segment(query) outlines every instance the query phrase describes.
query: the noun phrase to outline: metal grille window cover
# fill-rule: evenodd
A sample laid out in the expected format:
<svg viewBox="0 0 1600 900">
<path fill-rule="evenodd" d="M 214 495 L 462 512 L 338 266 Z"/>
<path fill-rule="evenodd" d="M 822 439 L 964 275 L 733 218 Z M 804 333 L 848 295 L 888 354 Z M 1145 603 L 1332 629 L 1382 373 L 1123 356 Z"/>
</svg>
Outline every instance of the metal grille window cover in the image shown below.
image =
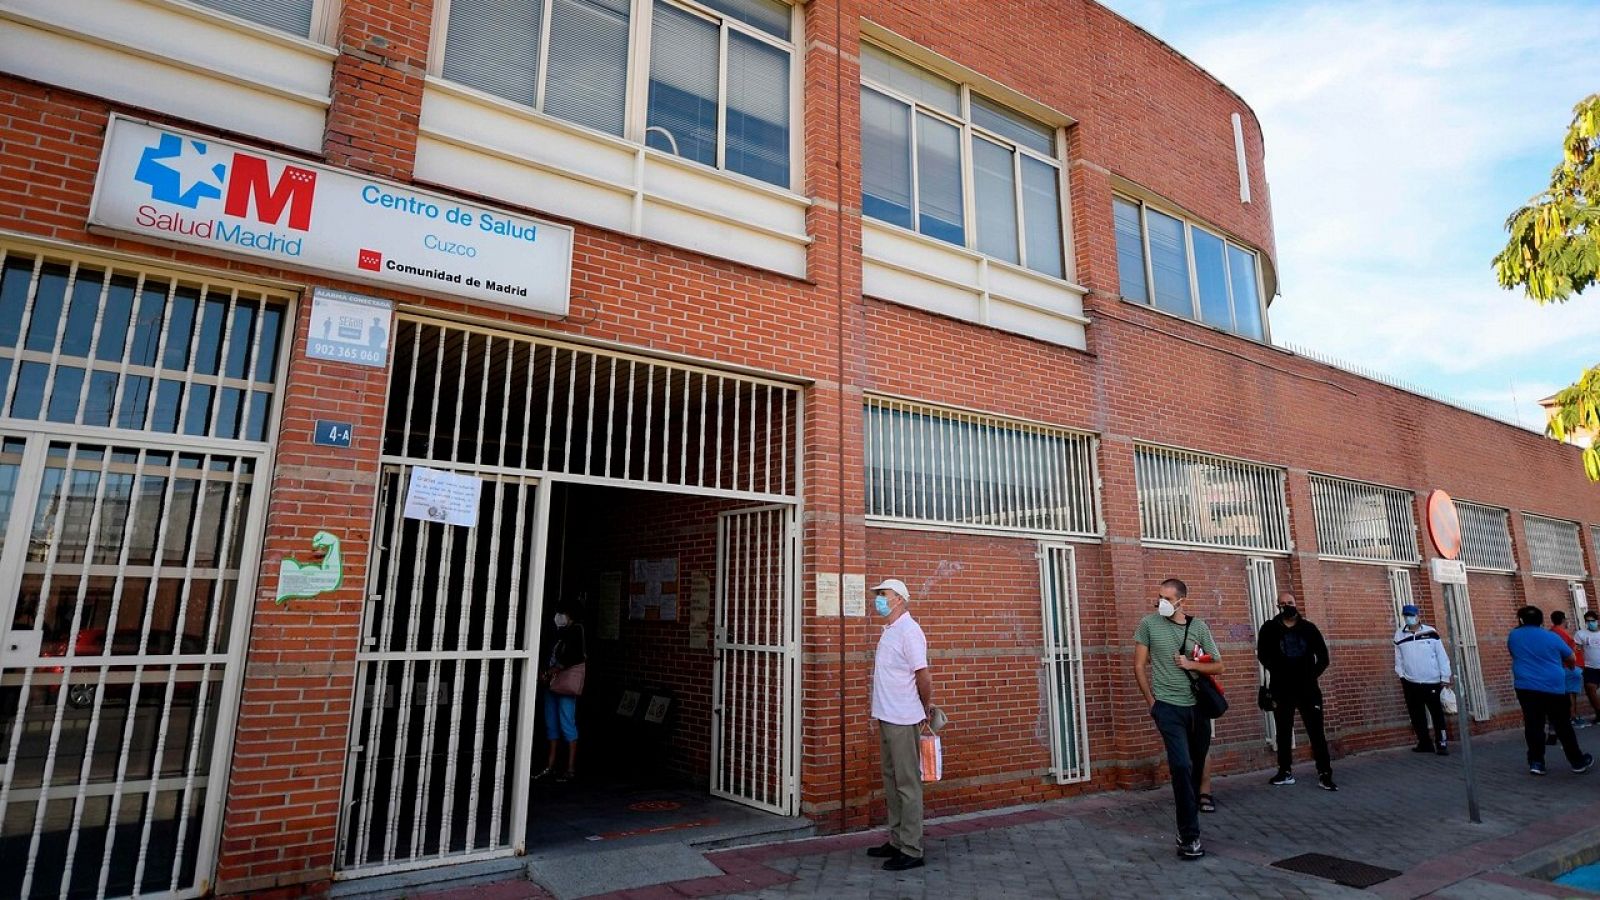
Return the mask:
<svg viewBox="0 0 1600 900">
<path fill-rule="evenodd" d="M 1045 640 L 1046 693 L 1051 735 L 1052 771 L 1058 783 L 1069 783 L 1087 780 L 1091 776 L 1083 666 L 1082 634 L 1077 593 L 1074 551 L 1070 545 L 1046 544 L 1039 548 Z"/>
<path fill-rule="evenodd" d="M 0 245 L 0 415 L 15 419 L 259 442 L 267 441 L 275 397 L 279 350 L 288 317 L 289 297 L 234 283 Z"/>
<path fill-rule="evenodd" d="M 467 325 L 400 315 L 383 451 L 390 460 L 429 460 L 466 469 L 477 467 L 561 473 L 571 482 L 646 484 L 700 494 L 782 501 L 798 497 L 798 482 L 792 471 L 799 458 L 800 391 L 792 384 Z"/>
<path fill-rule="evenodd" d="M 1416 562 L 1419 558 L 1413 509 L 1414 495 L 1408 491 L 1327 476 L 1311 475 L 1310 479 L 1320 555 L 1325 556 L 1389 562 Z"/>
<path fill-rule="evenodd" d="M 1530 565 L 1533 574 L 1580 578 L 1586 575 L 1578 523 L 1531 514 L 1522 513 L 1529 547 Z"/>
<path fill-rule="evenodd" d="M 221 812 L 222 769 L 238 677 L 237 648 L 248 613 L 249 578 L 240 574 L 265 499 L 257 489 L 258 460 L 247 455 L 155 449 L 36 438 L 0 441 L 0 505 L 9 520 L 0 535 L 6 542 L 9 642 L 25 638 L 36 647 L 8 656 L 0 673 L 0 748 L 6 759 L 0 799 L 0 897 L 150 895 L 198 896 L 211 873 Z"/>
<path fill-rule="evenodd" d="M 868 516 L 875 519 L 1026 532 L 1090 536 L 1099 535 L 1096 492 L 1095 437 L 1081 432 L 886 398 L 869 397 L 865 406 L 866 495 Z"/>
<path fill-rule="evenodd" d="M 1458 500 L 1456 506 L 1462 529 L 1462 545 L 1460 559 L 1467 567 L 1509 572 L 1516 568 L 1509 528 L 1509 514 L 1507 510 Z"/>
<path fill-rule="evenodd" d="M 1287 552 L 1291 549 L 1282 469 L 1179 449 L 1141 445 L 1134 450 L 1142 536 L 1147 541 L 1209 546 L 1239 550 Z"/>
</svg>

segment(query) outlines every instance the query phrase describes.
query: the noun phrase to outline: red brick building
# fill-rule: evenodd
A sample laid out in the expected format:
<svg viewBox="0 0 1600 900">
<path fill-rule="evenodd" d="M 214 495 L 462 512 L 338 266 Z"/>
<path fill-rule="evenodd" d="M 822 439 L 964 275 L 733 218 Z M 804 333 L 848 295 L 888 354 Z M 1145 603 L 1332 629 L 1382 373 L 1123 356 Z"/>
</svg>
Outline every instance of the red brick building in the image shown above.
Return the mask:
<svg viewBox="0 0 1600 900">
<path fill-rule="evenodd" d="M 964 5 L 960 17 L 926 4 L 759 0 L 262 0 L 12 0 L 0 5 L 0 589 L 1 894 L 320 892 L 336 879 L 522 853 L 544 733 L 534 684 L 556 604 L 575 603 L 591 648 L 582 724 L 599 736 L 651 735 L 661 775 L 832 830 L 867 828 L 882 814 L 867 692 L 877 626 L 866 616 L 866 579 L 904 578 L 931 645 L 937 700 L 953 719 L 930 812 L 961 811 L 1152 782 L 1161 751 L 1130 676 L 1130 635 L 1162 578 L 1180 577 L 1222 641 L 1230 694 L 1250 697 L 1252 635 L 1278 589 L 1292 589 L 1332 642 L 1329 733 L 1338 752 L 1399 743 L 1408 733 L 1388 640 L 1405 597 L 1444 626 L 1443 593 L 1428 580 L 1420 504 L 1434 487 L 1462 499 L 1470 596 L 1453 639 L 1470 663 L 1461 681 L 1487 729 L 1515 714 L 1502 640 L 1519 604 L 1570 608 L 1592 593 L 1600 496 L 1582 478 L 1575 449 L 1273 347 L 1265 313 L 1277 281 L 1261 134 L 1246 102 L 1155 38 L 1092 2 Z M 1242 701 L 1218 726 L 1215 753 L 1232 770 L 1266 765 L 1266 723 Z"/>
</svg>

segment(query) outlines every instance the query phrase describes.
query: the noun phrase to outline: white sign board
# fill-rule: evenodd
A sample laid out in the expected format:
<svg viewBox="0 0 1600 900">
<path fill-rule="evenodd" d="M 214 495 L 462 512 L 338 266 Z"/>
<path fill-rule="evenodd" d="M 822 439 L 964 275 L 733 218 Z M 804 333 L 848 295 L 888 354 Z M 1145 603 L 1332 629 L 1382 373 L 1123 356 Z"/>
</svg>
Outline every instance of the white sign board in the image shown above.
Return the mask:
<svg viewBox="0 0 1600 900">
<path fill-rule="evenodd" d="M 474 526 L 477 520 L 481 481 L 473 476 L 441 471 L 419 466 L 412 469 L 403 512 L 404 517 L 459 526 Z"/>
<path fill-rule="evenodd" d="M 386 366 L 393 305 L 390 301 L 322 288 L 314 289 L 306 354 L 308 358 L 338 361 L 379 368 Z"/>
<path fill-rule="evenodd" d="M 462 202 L 449 197 L 188 132 L 115 116 L 111 117 L 89 215 L 89 226 L 130 234 L 143 239 L 199 246 L 208 250 L 335 274 L 342 278 L 463 298 L 559 317 L 568 311 L 573 232 L 570 227 Z"/>
<path fill-rule="evenodd" d="M 843 606 L 842 611 L 845 617 L 862 617 L 867 615 L 866 577 L 861 573 L 844 573 L 842 580 Z"/>
<path fill-rule="evenodd" d="M 1432 580 L 1441 584 L 1457 584 L 1464 585 L 1468 583 L 1465 565 L 1459 560 L 1450 560 L 1439 558 L 1430 559 L 1430 573 Z"/>
</svg>

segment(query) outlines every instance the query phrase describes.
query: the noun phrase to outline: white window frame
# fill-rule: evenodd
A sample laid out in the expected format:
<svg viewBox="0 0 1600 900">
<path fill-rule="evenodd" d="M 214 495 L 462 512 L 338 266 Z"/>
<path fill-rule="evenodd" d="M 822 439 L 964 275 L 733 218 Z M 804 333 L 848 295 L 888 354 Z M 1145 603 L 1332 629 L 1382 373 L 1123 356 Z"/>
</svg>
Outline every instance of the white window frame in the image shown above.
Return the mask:
<svg viewBox="0 0 1600 900">
<path fill-rule="evenodd" d="M 1459 513 L 1463 507 L 1469 507 L 1491 514 L 1499 514 L 1504 517 L 1505 550 L 1512 561 L 1510 567 L 1486 566 L 1476 565 L 1463 561 L 1466 568 L 1470 571 L 1501 574 L 1510 574 L 1516 572 L 1515 546 L 1510 531 L 1510 512 L 1507 508 L 1457 499 L 1455 503 Z M 1467 545 L 1474 532 L 1463 520 L 1462 527 L 1463 553 L 1467 553 Z"/>
<path fill-rule="evenodd" d="M 768 189 L 796 192 L 803 183 L 803 116 L 801 86 L 803 79 L 803 48 L 794 35 L 803 35 L 802 6 L 789 0 L 791 38 L 786 42 L 756 27 L 691 0 L 658 0 L 682 11 L 719 24 L 717 165 L 711 166 L 647 145 L 651 45 L 655 0 L 630 0 L 628 66 L 624 105 L 624 128 L 621 136 L 605 132 L 546 113 L 543 109 L 549 53 L 552 0 L 541 0 L 539 71 L 535 75 L 535 104 L 526 105 L 484 92 L 472 85 L 447 79 L 451 85 L 553 120 L 564 126 L 640 145 L 648 153 L 715 172 L 726 177 Z M 726 136 L 728 35 L 731 30 L 789 53 L 788 141 L 789 181 L 781 186 L 725 168 Z M 451 0 L 435 0 L 428 74 L 442 79 Z M 317 0 L 328 4 L 337 0 Z"/>
<path fill-rule="evenodd" d="M 1075 429 L 870 393 L 863 399 L 863 416 L 878 408 L 915 417 L 909 426 L 900 429 L 879 447 L 870 443 L 872 430 L 864 426 L 863 444 L 866 479 L 864 494 L 865 519 L 868 525 L 1015 536 L 1047 536 L 1053 540 L 1097 541 L 1104 533 L 1098 461 L 1098 439 L 1094 434 Z M 934 458 L 926 477 L 948 487 L 963 478 L 962 468 L 995 467 L 992 473 L 1026 495 L 1033 506 L 1063 508 L 1069 518 L 1089 517 L 1092 527 L 1087 530 L 1058 530 L 971 520 L 1015 514 L 992 492 L 977 496 L 957 491 L 947 502 L 961 511 L 961 518 L 942 517 L 915 498 L 906 496 L 900 479 L 891 477 L 888 483 L 877 483 L 875 473 L 888 467 L 873 467 L 873 460 L 896 452 L 896 441 L 911 445 L 911 452 L 920 454 L 934 443 L 918 420 L 964 423 L 978 430 L 959 444 L 954 462 Z M 1067 451 L 1083 464 L 1089 483 L 1076 484 L 1063 464 L 1047 472 L 1014 455 L 1008 457 L 993 436 L 1001 431 L 1062 441 Z M 874 512 L 875 495 L 889 512 Z"/>
<path fill-rule="evenodd" d="M 1521 512 L 1528 546 L 1530 574 L 1535 577 L 1554 578 L 1565 580 L 1580 580 L 1586 578 L 1588 574 L 1584 560 L 1581 525 L 1574 521 L 1525 512 Z M 1577 570 L 1551 567 L 1543 564 L 1555 562 L 1558 567 L 1564 560 L 1541 559 L 1543 540 L 1536 541 L 1533 533 L 1536 523 L 1538 528 L 1570 528 L 1573 541 L 1572 550 L 1576 551 Z M 1552 531 L 1549 536 L 1555 538 L 1556 534 Z"/>
<path fill-rule="evenodd" d="M 335 46 L 338 15 L 343 0 L 314 0 L 308 34 L 302 35 L 285 31 L 211 7 L 196 0 L 167 0 L 199 10 L 206 15 L 218 17 L 239 26 L 278 36 L 287 36 L 330 47 Z"/>
<path fill-rule="evenodd" d="M 1262 255 L 1259 251 L 1231 238 L 1219 229 L 1207 226 L 1171 209 L 1152 204 L 1138 197 L 1118 192 L 1113 198 L 1137 206 L 1139 213 L 1140 240 L 1147 296 L 1144 300 L 1122 296 L 1119 277 L 1118 294 L 1125 301 L 1167 315 L 1171 315 L 1254 342 L 1272 344 L 1271 329 L 1264 289 Z M 1154 285 L 1153 266 L 1149 243 L 1148 214 L 1150 208 L 1179 221 L 1184 225 L 1184 250 L 1186 258 L 1191 309 L 1190 316 L 1181 316 L 1159 308 L 1154 303 Z M 1198 282 L 1192 235 L 1195 228 L 1223 241 L 1230 314 L 1228 328 L 1204 321 L 1201 314 Z M 1253 261 L 1257 304 L 1263 335 L 1259 338 L 1239 333 L 1234 311 L 1236 307 L 1231 274 L 1232 261 L 1225 251 L 1230 247 L 1248 254 Z"/>
<path fill-rule="evenodd" d="M 1277 466 L 1184 448 L 1140 441 L 1135 443 L 1135 483 L 1139 506 L 1141 543 L 1148 546 L 1165 546 L 1262 556 L 1284 556 L 1295 550 L 1289 519 L 1285 470 Z M 1141 453 L 1157 455 L 1186 465 L 1201 464 L 1245 474 L 1276 493 L 1265 506 L 1254 502 L 1247 495 L 1233 497 L 1234 502 L 1250 502 L 1252 514 L 1259 515 L 1263 534 L 1273 546 L 1255 546 L 1218 540 L 1206 540 L 1177 536 L 1188 524 L 1172 514 L 1146 508 L 1144 490 L 1173 485 L 1148 485 L 1141 476 L 1141 470 L 1154 474 L 1138 459 Z M 1195 496 L 1192 510 L 1197 515 L 1206 511 L 1199 508 L 1207 500 Z"/>
<path fill-rule="evenodd" d="M 1311 473 L 1309 479 L 1318 543 L 1319 558 L 1345 562 L 1393 565 L 1417 565 L 1420 561 L 1415 511 L 1415 493 L 1404 489 L 1336 476 Z M 1333 530 L 1348 531 L 1348 522 L 1335 520 L 1332 516 L 1334 502 L 1373 497 L 1383 504 L 1385 527 L 1394 524 L 1389 517 L 1388 501 L 1404 499 L 1407 516 L 1408 532 L 1388 535 L 1395 542 L 1390 545 L 1408 552 L 1405 556 L 1363 555 L 1351 552 L 1330 552 L 1327 537 Z"/>
<path fill-rule="evenodd" d="M 877 225 L 910 233 L 943 246 L 955 246 L 1005 265 L 1021 266 L 1032 275 L 1067 283 L 1074 272 L 1071 251 L 1065 127 L 1053 126 L 1054 156 L 1045 154 L 972 122 L 972 98 L 975 93 L 1017 115 L 1043 125 L 1048 124 L 982 92 L 973 90 L 971 84 L 930 70 L 881 44 L 863 38 L 861 43 L 957 87 L 959 116 L 921 102 L 910 95 L 862 76 L 858 87 L 875 92 L 910 107 L 911 221 L 910 228 L 869 216 Z M 957 245 L 918 230 L 920 187 L 917 163 L 919 113 L 958 128 L 961 144 L 963 244 Z M 1013 194 L 1019 259 L 1015 262 L 986 254 L 977 247 L 976 195 L 973 146 L 975 137 L 1012 149 Z M 1062 275 L 1056 276 L 1028 266 L 1022 174 L 1022 154 L 1052 167 L 1056 171 Z"/>
</svg>

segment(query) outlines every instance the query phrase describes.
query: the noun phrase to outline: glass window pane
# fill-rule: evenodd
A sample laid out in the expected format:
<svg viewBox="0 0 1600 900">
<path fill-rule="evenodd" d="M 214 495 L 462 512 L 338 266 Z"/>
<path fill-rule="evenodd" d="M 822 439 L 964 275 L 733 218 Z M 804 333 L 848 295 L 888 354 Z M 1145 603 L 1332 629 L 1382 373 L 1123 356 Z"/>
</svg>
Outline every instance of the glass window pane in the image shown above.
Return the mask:
<svg viewBox="0 0 1600 900">
<path fill-rule="evenodd" d="M 1025 146 L 1050 156 L 1055 156 L 1055 130 L 1049 126 L 1031 119 L 974 93 L 971 98 L 971 111 L 973 123 Z"/>
<path fill-rule="evenodd" d="M 302 37 L 309 37 L 314 0 L 191 0 L 199 5 L 239 17 L 258 24 L 277 29 Z"/>
<path fill-rule="evenodd" d="M 213 375 L 217 374 L 222 352 L 222 346 L 228 302 L 226 295 L 209 294 L 204 302 L 199 339 L 194 362 L 194 370 L 200 374 Z"/>
<path fill-rule="evenodd" d="M 255 332 L 257 307 L 257 301 L 252 298 L 241 296 L 234 305 L 224 373 L 227 378 L 245 378 L 250 356 L 255 343 Z"/>
<path fill-rule="evenodd" d="M 33 420 L 39 417 L 43 407 L 45 383 L 49 370 L 48 364 L 35 362 L 23 362 L 18 370 L 17 382 L 13 390 L 13 396 L 10 414 L 13 418 Z"/>
<path fill-rule="evenodd" d="M 176 433 L 178 428 L 178 418 L 181 406 L 183 393 L 183 382 L 162 380 L 159 384 L 150 425 L 150 430 L 168 433 Z"/>
<path fill-rule="evenodd" d="M 127 429 L 142 429 L 145 423 L 151 388 L 151 378 L 131 374 L 123 384 L 120 406 L 117 412 L 117 427 Z"/>
<path fill-rule="evenodd" d="M 974 187 L 978 234 L 978 249 L 985 254 L 1011 262 L 1019 260 L 1016 215 L 1016 196 L 1012 158 L 1014 151 L 983 139 L 974 139 Z"/>
<path fill-rule="evenodd" d="M 548 114 L 615 135 L 623 133 L 629 46 L 629 0 L 553 0 L 551 10 L 551 30 L 543 110 Z"/>
<path fill-rule="evenodd" d="M 790 5 L 780 0 L 699 0 L 703 5 L 726 14 L 731 18 L 756 27 L 776 37 L 786 40 L 790 38 L 792 14 Z"/>
<path fill-rule="evenodd" d="M 95 321 L 99 312 L 104 273 L 99 271 L 80 267 L 77 273 L 68 310 L 66 327 L 62 336 L 61 353 L 66 356 L 87 357 L 94 338 Z"/>
<path fill-rule="evenodd" d="M 790 94 L 789 87 L 790 52 L 730 30 L 728 37 L 727 107 L 725 164 L 728 169 L 783 187 L 789 187 Z"/>
<path fill-rule="evenodd" d="M 32 278 L 33 259 L 14 255 L 7 259 L 0 273 L 0 347 L 9 348 L 15 347 L 19 339 L 22 319 Z"/>
<path fill-rule="evenodd" d="M 262 333 L 260 338 L 254 380 L 271 383 L 275 380 L 284 309 L 277 305 L 267 305 L 262 314 Z"/>
<path fill-rule="evenodd" d="M 1184 225 L 1180 220 L 1148 208 L 1146 212 L 1151 260 L 1154 279 L 1154 305 L 1165 311 L 1192 318 L 1194 314 L 1190 288 L 1188 264 L 1184 236 Z"/>
<path fill-rule="evenodd" d="M 154 366 L 159 345 L 160 333 L 164 322 L 166 302 L 169 286 L 163 283 L 147 280 L 139 300 L 138 310 L 134 323 L 134 334 L 129 357 L 130 363 L 143 366 Z"/>
<path fill-rule="evenodd" d="M 1228 279 L 1224 254 L 1224 242 L 1218 237 L 1198 228 L 1190 228 L 1195 260 L 1195 271 L 1200 304 L 1201 320 L 1208 324 L 1231 330 L 1233 325 L 1228 292 Z"/>
<path fill-rule="evenodd" d="M 860 58 L 862 80 L 878 84 L 909 96 L 918 102 L 953 115 L 960 115 L 958 85 L 928 72 L 878 48 L 869 44 L 862 44 Z"/>
<path fill-rule="evenodd" d="M 112 407 L 117 394 L 118 373 L 100 371 L 93 374 L 91 378 L 90 389 L 84 405 L 81 422 L 86 425 L 107 426 L 111 423 Z"/>
<path fill-rule="evenodd" d="M 55 339 L 63 309 L 68 271 L 67 266 L 56 264 L 46 264 L 41 271 L 25 343 L 25 349 L 49 352 L 54 349 Z"/>
<path fill-rule="evenodd" d="M 908 228 L 912 226 L 911 192 L 910 107 L 873 90 L 861 88 L 863 215 Z"/>
<path fill-rule="evenodd" d="M 648 146 L 709 165 L 715 165 L 717 160 L 716 146 L 718 101 L 719 26 L 667 4 L 656 3 L 654 13 L 646 138 Z"/>
<path fill-rule="evenodd" d="M 70 424 L 75 422 L 85 374 L 83 369 L 67 366 L 57 366 L 51 389 L 51 394 L 46 417 L 48 421 Z"/>
<path fill-rule="evenodd" d="M 918 230 L 927 235 L 961 246 L 965 245 L 963 212 L 960 129 L 930 116 L 918 114 L 917 119 L 918 136 L 917 165 L 919 186 L 918 199 Z"/>
<path fill-rule="evenodd" d="M 1259 340 L 1264 338 L 1263 322 L 1260 298 L 1256 275 L 1256 259 L 1254 254 L 1230 245 L 1227 249 L 1230 279 L 1232 287 L 1235 328 L 1239 334 Z"/>
<path fill-rule="evenodd" d="M 542 0 L 454 0 L 450 3 L 442 73 L 445 78 L 461 82 L 515 102 L 531 105 L 535 102 Z"/>
<path fill-rule="evenodd" d="M 133 308 L 134 292 L 138 282 L 134 277 L 124 276 L 113 276 L 111 286 L 107 293 L 98 342 L 95 351 L 95 358 L 104 361 L 120 361 L 127 349 L 128 331 Z"/>
<path fill-rule="evenodd" d="M 182 370 L 188 368 L 190 348 L 199 302 L 199 293 L 194 287 L 180 286 L 173 297 L 171 313 L 167 323 L 167 332 L 162 365 L 165 369 Z"/>
<path fill-rule="evenodd" d="M 1023 183 L 1023 208 L 1028 267 L 1036 271 L 1059 278 L 1064 277 L 1063 240 L 1060 215 L 1059 170 L 1053 166 L 1025 155 L 1021 160 Z"/>
<path fill-rule="evenodd" d="M 1147 290 L 1143 243 L 1140 222 L 1140 211 L 1138 205 L 1119 199 L 1114 199 L 1114 216 L 1120 286 L 1121 295 L 1125 298 L 1145 303 L 1149 302 Z"/>
</svg>

